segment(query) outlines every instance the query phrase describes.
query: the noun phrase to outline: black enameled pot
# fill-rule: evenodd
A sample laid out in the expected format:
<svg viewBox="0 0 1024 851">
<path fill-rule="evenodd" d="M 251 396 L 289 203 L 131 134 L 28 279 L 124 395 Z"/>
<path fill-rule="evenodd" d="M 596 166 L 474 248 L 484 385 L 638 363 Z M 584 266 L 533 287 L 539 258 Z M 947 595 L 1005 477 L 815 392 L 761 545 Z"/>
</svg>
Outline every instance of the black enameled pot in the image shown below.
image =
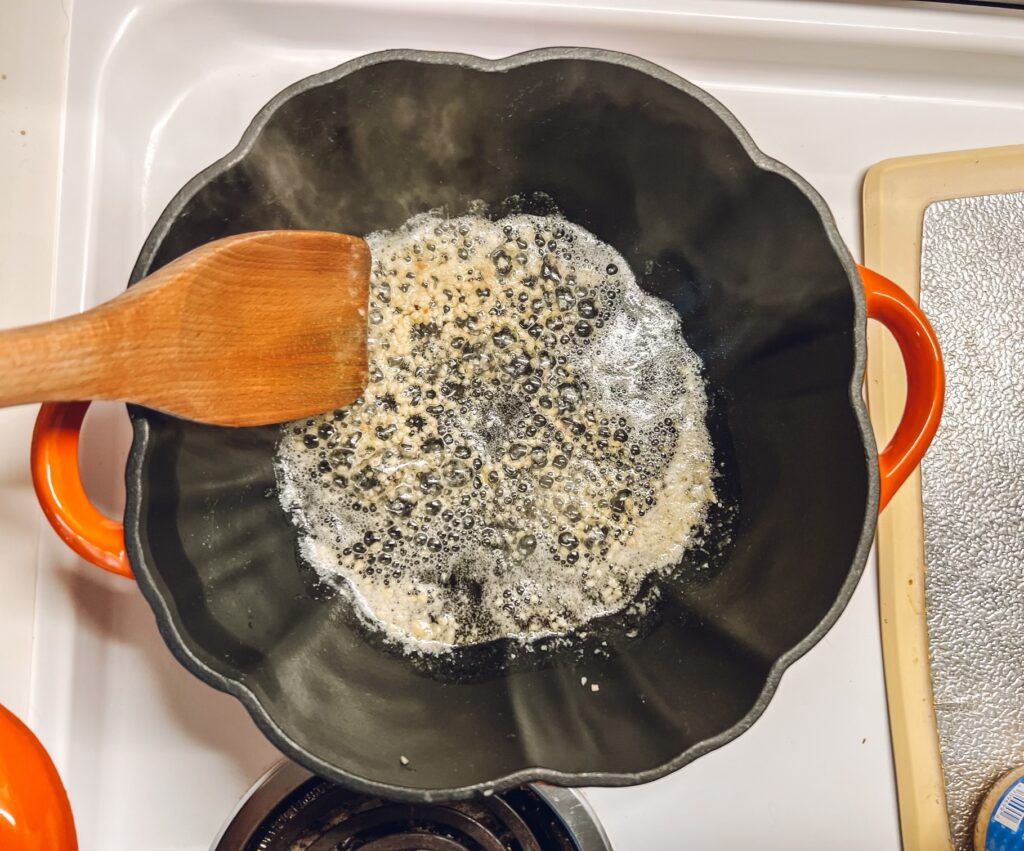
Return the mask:
<svg viewBox="0 0 1024 851">
<path fill-rule="evenodd" d="M 903 291 L 874 276 L 860 277 L 821 198 L 797 175 L 760 152 L 734 117 L 709 95 L 664 69 L 630 56 L 586 49 L 546 49 L 495 61 L 463 55 L 394 51 L 367 56 L 291 85 L 260 111 L 236 148 L 189 182 L 166 208 L 142 249 L 131 283 L 206 241 L 254 229 L 307 228 L 362 234 L 399 225 L 415 213 L 439 207 L 460 214 L 479 198 L 498 211 L 548 212 L 553 207 L 622 252 L 645 289 L 671 302 L 681 314 L 683 334 L 703 360 L 711 401 L 709 419 L 724 507 L 715 520 L 728 532 L 693 563 L 658 581 L 660 601 L 632 639 L 613 616 L 571 648 L 515 656 L 501 642 L 461 651 L 449 662 L 412 661 L 367 635 L 341 598 L 322 587 L 296 554 L 296 532 L 274 494 L 275 428 L 231 429 L 199 425 L 131 406 L 134 440 L 128 465 L 124 531 L 86 504 L 73 458 L 83 405 L 44 406 L 34 446 L 37 485 L 44 507 L 61 535 L 88 559 L 136 578 L 174 655 L 200 679 L 239 698 L 271 742 L 312 771 L 361 791 L 412 801 L 460 797 L 540 779 L 564 785 L 624 785 L 660 777 L 743 733 L 764 710 L 786 668 L 820 639 L 846 605 L 864 566 L 880 505 L 917 463 L 936 426 L 942 390 L 941 363 L 931 330 Z M 899 433 L 879 464 L 861 393 L 868 313 L 889 324 L 906 354 L 912 401 Z M 580 687 L 581 674 L 601 688 Z"/>
</svg>

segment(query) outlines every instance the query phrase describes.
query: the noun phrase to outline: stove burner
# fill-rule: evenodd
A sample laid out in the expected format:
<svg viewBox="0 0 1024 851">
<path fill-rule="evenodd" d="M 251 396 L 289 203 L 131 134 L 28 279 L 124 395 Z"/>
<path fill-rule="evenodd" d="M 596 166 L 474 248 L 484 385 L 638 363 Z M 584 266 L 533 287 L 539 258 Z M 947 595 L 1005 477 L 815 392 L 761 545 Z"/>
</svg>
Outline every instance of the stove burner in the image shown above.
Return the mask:
<svg viewBox="0 0 1024 851">
<path fill-rule="evenodd" d="M 400 803 L 352 792 L 314 776 L 294 764 L 285 762 L 276 767 L 254 787 L 211 851 L 612 851 L 582 796 L 571 790 L 535 784 L 477 800 L 445 803 Z"/>
</svg>

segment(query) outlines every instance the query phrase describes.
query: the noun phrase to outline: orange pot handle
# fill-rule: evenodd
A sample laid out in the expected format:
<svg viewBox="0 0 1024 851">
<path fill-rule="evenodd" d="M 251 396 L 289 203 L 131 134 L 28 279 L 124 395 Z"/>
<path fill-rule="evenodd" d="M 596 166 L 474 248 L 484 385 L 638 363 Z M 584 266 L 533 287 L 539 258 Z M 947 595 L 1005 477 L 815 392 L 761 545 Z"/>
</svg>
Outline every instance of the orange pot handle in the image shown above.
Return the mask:
<svg viewBox="0 0 1024 851">
<path fill-rule="evenodd" d="M 35 491 L 40 504 L 52 527 L 71 549 L 95 565 L 116 574 L 131 578 L 132 573 L 125 549 L 123 524 L 107 517 L 98 510 L 86 494 L 81 478 L 78 459 L 80 429 L 89 403 L 84 402 L 42 404 L 36 420 L 31 447 L 31 469 Z"/>
<path fill-rule="evenodd" d="M 0 847 L 6 851 L 75 851 L 78 847 L 72 812 L 63 783 L 46 750 L 27 726 L 5 707 L 0 706 Z"/>
<path fill-rule="evenodd" d="M 879 512 L 883 509 L 920 461 L 937 431 L 944 401 L 945 381 L 941 351 L 934 330 L 916 302 L 899 286 L 887 278 L 862 266 L 858 266 L 865 292 L 867 316 L 884 324 L 895 339 L 900 349 L 906 370 L 907 396 L 902 417 L 889 443 L 879 455 L 880 495 Z"/>
</svg>

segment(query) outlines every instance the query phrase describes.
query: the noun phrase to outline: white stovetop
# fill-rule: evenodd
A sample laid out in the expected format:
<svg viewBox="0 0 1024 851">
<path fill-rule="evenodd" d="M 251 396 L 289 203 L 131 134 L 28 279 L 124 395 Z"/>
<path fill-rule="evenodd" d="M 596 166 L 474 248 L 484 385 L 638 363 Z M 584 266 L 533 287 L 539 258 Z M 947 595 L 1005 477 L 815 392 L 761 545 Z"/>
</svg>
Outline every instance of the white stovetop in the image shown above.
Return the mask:
<svg viewBox="0 0 1024 851">
<path fill-rule="evenodd" d="M 54 265 L 60 138 L 70 20 L 59 3 L 25 3 L 20 0 L 0 0 L 0 188 L 0 324 L 3 328 L 48 319 Z M 0 548 L 0 702 L 22 717 L 28 709 L 39 515 L 28 474 L 27 457 L 35 408 L 0 409 Z"/>
<path fill-rule="evenodd" d="M 579 0 L 573 3 L 536 0 L 350 0 L 297 0 L 74 0 L 74 60 L 83 64 L 92 51 L 109 59 L 131 23 L 150 39 L 116 56 L 117 89 L 109 103 L 78 76 L 65 86 L 72 0 L 0 0 L 0 315 L 0 327 L 37 321 L 115 292 L 151 221 L 178 184 L 232 145 L 248 115 L 283 84 L 360 51 L 395 45 L 470 48 L 456 36 L 464 18 L 494 12 L 500 23 L 477 43 L 487 56 L 562 41 L 631 50 L 691 75 L 732 108 L 764 149 L 801 172 L 822 191 L 855 255 L 859 248 L 859 186 L 863 168 L 886 156 L 1015 142 L 1024 134 L 1024 100 L 1015 91 L 1024 75 L 1024 17 L 1011 13 L 869 0 L 829 4 L 808 0 Z M 0 410 L 0 700 L 35 725 L 67 781 L 86 851 L 204 851 L 234 801 L 274 756 L 234 700 L 209 690 L 181 670 L 159 642 L 150 614 L 128 583 L 103 577 L 68 555 L 40 521 L 27 472 L 28 443 L 34 409 Z M 767 848 L 896 849 L 899 844 L 872 561 L 845 614 L 817 648 L 791 668 L 765 715 L 740 739 L 669 778 L 638 788 L 587 792 L 618 851 Z M 113 259 L 73 231 L 99 209 L 87 179 L 105 140 L 89 111 L 108 103 L 104 121 L 123 121 L 116 98 L 147 82 L 151 63 L 166 62 L 168 75 L 195 75 L 224 95 L 213 109 L 186 86 L 137 149 L 106 153 L 145 170 L 143 211 L 111 249 Z M 270 44 L 265 53 L 237 46 L 230 16 L 247 3 L 254 9 L 252 29 Z M 206 53 L 190 58 L 187 38 L 161 45 L 159 39 L 178 25 L 204 37 Z M 58 190 L 63 190 L 60 270 L 55 262 Z M 213 70 L 200 67 L 212 47 L 231 59 Z M 317 44 L 308 56 L 296 44 L 305 26 Z M 111 449 L 94 442 L 88 456 L 109 462 Z M 444 35 L 428 31 L 431 16 L 444 21 Z M 107 218 L 121 214 L 108 198 Z"/>
</svg>

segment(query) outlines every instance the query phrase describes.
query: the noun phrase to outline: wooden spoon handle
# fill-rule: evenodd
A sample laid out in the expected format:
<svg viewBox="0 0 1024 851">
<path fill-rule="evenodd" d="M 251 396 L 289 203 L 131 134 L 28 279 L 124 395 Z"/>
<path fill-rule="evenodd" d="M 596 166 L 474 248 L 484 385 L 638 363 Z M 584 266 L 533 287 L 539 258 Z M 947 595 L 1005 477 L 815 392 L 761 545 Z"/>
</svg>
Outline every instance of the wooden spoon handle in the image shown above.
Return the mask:
<svg viewBox="0 0 1024 851">
<path fill-rule="evenodd" d="M 107 399 L 121 400 L 138 398 L 137 369 L 132 369 L 140 354 L 137 344 L 126 331 L 136 299 L 128 299 L 126 295 L 84 313 L 52 321 L 0 332 L 0 407 L 34 402 Z"/>
</svg>

